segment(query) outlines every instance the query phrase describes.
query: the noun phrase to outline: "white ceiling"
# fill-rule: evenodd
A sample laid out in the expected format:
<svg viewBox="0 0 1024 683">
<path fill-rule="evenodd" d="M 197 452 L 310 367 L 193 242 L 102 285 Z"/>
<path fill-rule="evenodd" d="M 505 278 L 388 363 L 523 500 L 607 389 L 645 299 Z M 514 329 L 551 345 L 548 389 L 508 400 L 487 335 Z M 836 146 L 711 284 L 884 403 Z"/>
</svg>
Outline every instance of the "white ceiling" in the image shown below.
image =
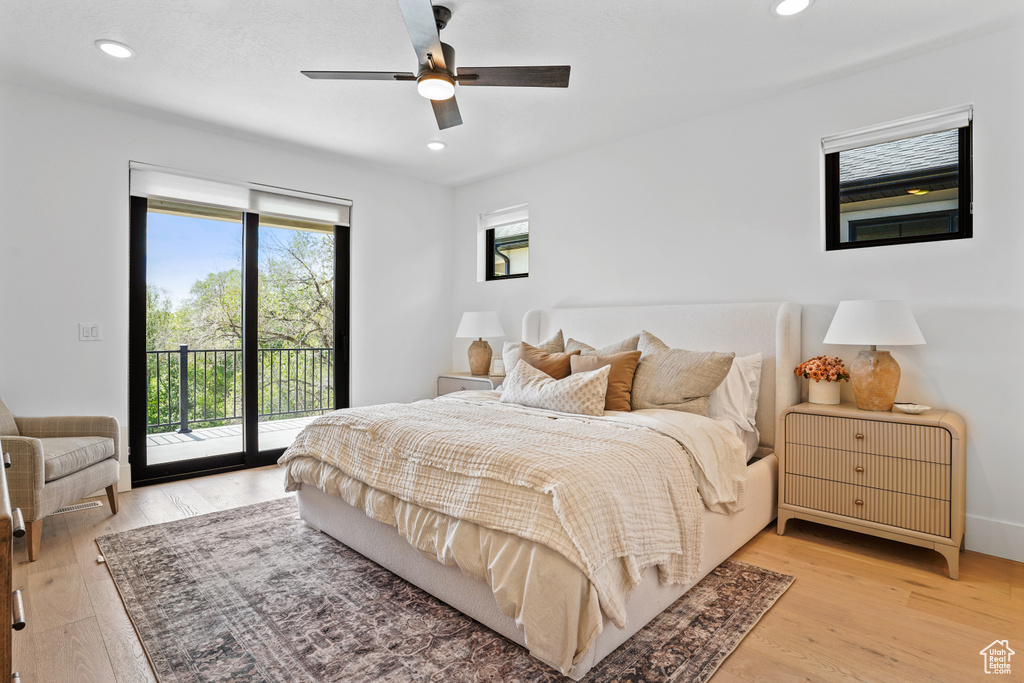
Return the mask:
<svg viewBox="0 0 1024 683">
<path fill-rule="evenodd" d="M 456 92 L 465 125 L 438 132 L 428 101 L 416 95 L 414 83 L 308 80 L 299 70 L 415 71 L 416 59 L 396 0 L 3 0 L 0 4 L 0 79 L 103 103 L 123 109 L 235 131 L 246 136 L 341 154 L 393 171 L 449 185 L 456 185 L 603 142 L 658 128 L 1024 21 L 1024 0 L 817 0 L 801 15 L 780 19 L 769 14 L 770 0 L 437 0 L 454 12 L 441 38 L 457 50 L 457 66 L 572 65 L 569 89 L 460 87 Z M 123 42 L 136 49 L 136 58 L 116 61 L 97 50 L 93 42 L 103 37 Z M 434 153 L 424 146 L 431 139 L 445 139 L 448 149 Z"/>
</svg>

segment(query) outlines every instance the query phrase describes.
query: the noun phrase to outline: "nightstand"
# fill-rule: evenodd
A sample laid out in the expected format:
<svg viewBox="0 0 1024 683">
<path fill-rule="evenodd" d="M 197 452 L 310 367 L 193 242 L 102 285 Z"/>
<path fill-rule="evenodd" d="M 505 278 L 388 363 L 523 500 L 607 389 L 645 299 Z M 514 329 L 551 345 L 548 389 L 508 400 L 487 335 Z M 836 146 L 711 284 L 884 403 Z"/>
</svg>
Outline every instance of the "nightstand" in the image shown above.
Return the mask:
<svg viewBox="0 0 1024 683">
<path fill-rule="evenodd" d="M 858 410 L 854 404 L 824 405 L 804 403 L 788 409 L 780 417 L 778 442 L 779 472 L 778 534 L 783 535 L 788 519 L 798 518 L 937 550 L 946 558 L 950 577 L 956 580 L 965 524 L 965 422 L 956 412 L 935 409 L 916 415 L 894 412 Z"/>
<path fill-rule="evenodd" d="M 467 373 L 453 373 L 439 376 L 437 382 L 437 396 L 464 390 L 492 390 L 501 385 L 505 378 L 494 376 L 478 376 Z"/>
</svg>

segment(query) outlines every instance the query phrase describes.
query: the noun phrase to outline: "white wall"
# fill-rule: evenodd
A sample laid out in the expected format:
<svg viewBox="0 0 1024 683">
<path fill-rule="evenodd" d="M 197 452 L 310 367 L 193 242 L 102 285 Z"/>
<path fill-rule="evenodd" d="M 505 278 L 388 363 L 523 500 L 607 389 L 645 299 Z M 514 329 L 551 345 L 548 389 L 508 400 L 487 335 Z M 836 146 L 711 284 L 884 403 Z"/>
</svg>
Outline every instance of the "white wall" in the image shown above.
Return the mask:
<svg viewBox="0 0 1024 683">
<path fill-rule="evenodd" d="M 960 411 L 968 423 L 968 548 L 1024 561 L 1024 515 L 1020 352 L 1024 347 L 1024 241 L 1020 186 L 1024 173 L 1024 28 L 1018 27 L 752 105 L 600 147 L 458 188 L 455 197 L 453 326 L 465 310 L 498 310 L 509 339 L 518 341 L 521 315 L 531 308 L 589 305 L 791 300 L 802 304 L 804 357 L 828 353 L 852 360 L 858 349 L 821 344 L 838 300 L 863 298 L 908 299 L 929 344 L 891 349 L 904 370 L 899 398 Z M 975 204 L 974 239 L 824 253 L 821 236 L 821 136 L 970 102 L 975 104 L 974 142 Z M 531 268 L 530 278 L 501 282 L 476 282 L 477 214 L 521 202 L 530 204 Z M 458 370 L 466 367 L 465 344 L 455 344 L 451 361 Z M 699 107 L 700 102 L 686 102 L 677 104 L 681 111 Z"/>
<path fill-rule="evenodd" d="M 352 199 L 351 344 L 351 395 L 353 406 L 434 396 L 436 375 L 451 368 L 450 242 L 452 190 L 432 184 L 369 170 L 359 163 L 262 144 L 130 114 L 0 82 L 0 360 L 0 389 L 14 414 L 111 414 L 127 425 L 128 230 L 128 163 L 133 160 Z M 77 322 L 101 322 L 105 339 L 99 342 L 77 342 Z"/>
</svg>

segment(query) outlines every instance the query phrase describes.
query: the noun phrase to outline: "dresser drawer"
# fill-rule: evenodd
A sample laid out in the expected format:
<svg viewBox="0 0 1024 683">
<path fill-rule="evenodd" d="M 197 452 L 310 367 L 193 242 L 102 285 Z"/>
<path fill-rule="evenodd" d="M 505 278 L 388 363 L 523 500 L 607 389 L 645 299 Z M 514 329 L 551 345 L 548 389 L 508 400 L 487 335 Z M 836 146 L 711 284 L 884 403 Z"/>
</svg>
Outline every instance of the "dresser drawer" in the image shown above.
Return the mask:
<svg viewBox="0 0 1024 683">
<path fill-rule="evenodd" d="M 791 413 L 785 416 L 786 443 L 788 449 L 790 444 L 810 445 L 949 465 L 951 461 L 951 434 L 943 427 L 843 418 L 797 413 Z"/>
<path fill-rule="evenodd" d="M 492 390 L 494 386 L 489 378 L 485 377 L 476 378 L 474 377 L 457 377 L 440 376 L 437 382 L 437 395 L 442 395 L 465 390 Z"/>
<path fill-rule="evenodd" d="M 926 533 L 948 538 L 950 534 L 950 502 L 943 500 L 874 489 L 868 487 L 823 480 L 787 473 L 785 479 L 785 503 L 788 504 Z"/>
<path fill-rule="evenodd" d="M 950 496 L 951 469 L 948 465 L 862 453 L 794 444 L 788 444 L 785 451 L 785 473 L 892 491 L 947 500 Z"/>
</svg>

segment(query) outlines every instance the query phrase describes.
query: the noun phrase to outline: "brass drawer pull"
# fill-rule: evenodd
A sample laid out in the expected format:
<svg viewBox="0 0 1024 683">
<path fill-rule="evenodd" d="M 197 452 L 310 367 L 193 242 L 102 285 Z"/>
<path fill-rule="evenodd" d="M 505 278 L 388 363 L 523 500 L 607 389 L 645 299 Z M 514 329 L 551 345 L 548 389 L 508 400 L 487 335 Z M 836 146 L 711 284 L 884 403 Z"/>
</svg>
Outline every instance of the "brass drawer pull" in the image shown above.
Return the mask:
<svg viewBox="0 0 1024 683">
<path fill-rule="evenodd" d="M 863 506 L 864 502 L 860 499 L 857 499 L 854 501 L 856 505 L 861 506 Z"/>
<path fill-rule="evenodd" d="M 860 433 L 856 433 L 855 436 L 855 438 L 859 440 L 863 440 L 865 438 L 864 434 Z"/>
<path fill-rule="evenodd" d="M 12 592 L 12 613 L 13 619 L 12 628 L 19 631 L 25 628 L 26 624 L 25 619 L 25 611 L 21 589 Z"/>
<path fill-rule="evenodd" d="M 858 466 L 855 468 L 855 472 L 859 473 L 863 473 L 864 472 L 864 468 L 862 466 Z"/>
</svg>

